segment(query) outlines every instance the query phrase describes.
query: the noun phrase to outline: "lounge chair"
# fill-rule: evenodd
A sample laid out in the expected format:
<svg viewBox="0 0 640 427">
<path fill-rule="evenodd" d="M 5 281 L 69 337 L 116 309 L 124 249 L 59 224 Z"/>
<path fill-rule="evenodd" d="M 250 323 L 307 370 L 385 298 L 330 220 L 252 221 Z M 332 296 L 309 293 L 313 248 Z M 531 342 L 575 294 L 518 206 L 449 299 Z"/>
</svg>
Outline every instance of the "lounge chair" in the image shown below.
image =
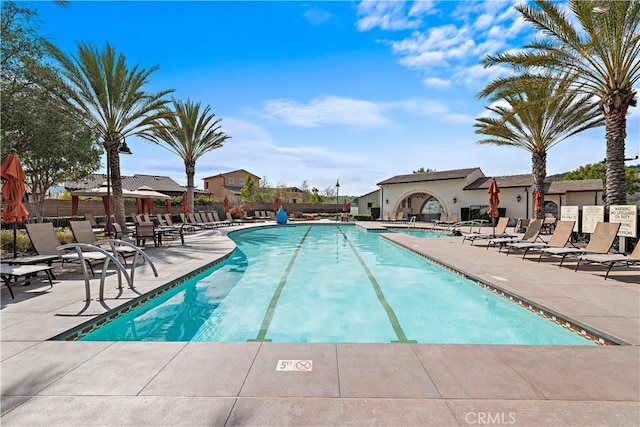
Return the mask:
<svg viewBox="0 0 640 427">
<path fill-rule="evenodd" d="M 506 237 L 490 239 L 487 245 L 487 250 L 489 246 L 494 246 L 499 245 L 499 253 L 502 249 L 506 244 L 510 244 L 518 242 L 527 243 L 532 243 L 538 240 L 543 221 L 542 219 L 533 219 L 530 223 L 521 239 Z"/>
<path fill-rule="evenodd" d="M 554 256 L 561 257 L 560 268 L 567 256 L 579 256 L 589 254 L 607 254 L 610 250 L 620 227 L 620 223 L 614 223 L 598 222 L 589 242 L 585 248 L 569 248 L 565 247 L 559 248 L 545 248 L 541 250 L 539 262 L 544 255 L 554 257 Z"/>
<path fill-rule="evenodd" d="M 215 211 L 211 214 L 213 214 L 214 220 L 222 225 L 229 225 L 233 224 L 229 221 L 227 220 L 220 220 L 220 218 L 217 211 Z"/>
<path fill-rule="evenodd" d="M 10 294 L 13 299 L 15 298 L 12 288 L 12 284 L 14 285 L 22 283 L 29 285 L 32 279 L 40 272 L 45 272 L 51 287 L 53 286 L 52 280 L 54 279 L 51 266 L 35 265 L 10 265 L 2 263 L 0 266 L 0 275 L 3 281 L 9 290 Z"/>
<path fill-rule="evenodd" d="M 111 246 L 107 244 L 102 244 L 93 231 L 89 222 L 90 221 L 71 221 L 70 226 L 74 239 L 78 243 L 84 243 L 98 246 L 107 251 L 111 251 Z M 127 263 L 126 258 L 132 257 L 137 253 L 136 249 L 126 245 L 115 245 L 116 251 L 115 255 L 120 256 L 126 267 Z M 116 233 L 122 235 L 122 230 L 119 224 L 115 223 L 111 225 L 116 231 Z"/>
<path fill-rule="evenodd" d="M 509 217 L 500 217 L 495 227 L 495 234 L 477 234 L 479 233 L 471 234 L 466 234 L 464 235 L 462 243 L 466 240 L 470 240 L 472 245 L 475 240 L 484 240 L 498 238 L 514 238 L 518 236 L 507 234 L 506 229 L 508 225 L 509 221 Z"/>
<path fill-rule="evenodd" d="M 104 224 L 98 224 L 94 217 L 93 213 L 87 212 L 84 213 L 84 218 L 88 221 L 89 221 L 92 228 L 98 231 L 100 231 L 104 229 Z"/>
<path fill-rule="evenodd" d="M 54 228 L 52 223 L 35 223 L 31 224 L 26 224 L 27 233 L 34 249 L 38 255 L 57 256 L 57 260 L 61 261 L 64 266 L 64 262 L 79 262 L 80 259 L 78 253 L 68 253 L 58 249 L 60 242 Z M 106 257 L 103 253 L 88 251 L 83 253 L 83 258 L 93 274 L 93 265 L 103 263 Z"/>
<path fill-rule="evenodd" d="M 141 247 L 146 245 L 146 240 L 149 239 L 153 241 L 156 248 L 158 245 L 157 237 L 154 224 L 149 222 L 150 223 L 145 223 L 137 224 L 135 232 L 136 246 Z"/>
<path fill-rule="evenodd" d="M 226 212 L 226 218 L 230 225 L 237 224 L 239 225 L 243 223 L 244 222 L 240 219 L 234 219 L 231 214 L 230 212 Z"/>
<path fill-rule="evenodd" d="M 548 242 L 521 242 L 507 243 L 507 257 L 512 250 L 523 250 L 523 260 L 529 250 L 539 250 L 553 247 L 558 248 L 562 248 L 566 246 L 570 239 L 576 221 L 559 221 L 556 225 L 553 233 Z"/>
<path fill-rule="evenodd" d="M 575 271 L 577 271 L 582 260 L 585 263 L 601 264 L 608 267 L 605 276 L 605 281 L 607 278 L 612 268 L 617 265 L 623 265 L 627 267 L 636 264 L 640 264 L 640 242 L 638 242 L 635 247 L 632 253 L 628 255 L 618 254 L 587 254 L 579 256 Z"/>
</svg>

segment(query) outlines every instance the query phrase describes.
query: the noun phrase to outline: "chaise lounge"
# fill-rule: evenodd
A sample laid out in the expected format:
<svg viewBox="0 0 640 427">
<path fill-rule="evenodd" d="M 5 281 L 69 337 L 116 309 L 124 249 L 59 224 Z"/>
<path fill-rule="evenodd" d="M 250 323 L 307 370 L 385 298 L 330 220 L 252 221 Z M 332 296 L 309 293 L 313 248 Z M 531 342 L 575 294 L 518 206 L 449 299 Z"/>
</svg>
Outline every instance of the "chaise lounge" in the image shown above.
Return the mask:
<svg viewBox="0 0 640 427">
<path fill-rule="evenodd" d="M 637 243 L 632 253 L 628 255 L 620 254 L 587 254 L 579 256 L 575 271 L 577 271 L 581 262 L 595 264 L 601 264 L 608 267 L 605 276 L 605 281 L 607 278 L 612 268 L 617 265 L 622 265 L 628 267 L 635 264 L 640 264 L 640 243 Z"/>
</svg>

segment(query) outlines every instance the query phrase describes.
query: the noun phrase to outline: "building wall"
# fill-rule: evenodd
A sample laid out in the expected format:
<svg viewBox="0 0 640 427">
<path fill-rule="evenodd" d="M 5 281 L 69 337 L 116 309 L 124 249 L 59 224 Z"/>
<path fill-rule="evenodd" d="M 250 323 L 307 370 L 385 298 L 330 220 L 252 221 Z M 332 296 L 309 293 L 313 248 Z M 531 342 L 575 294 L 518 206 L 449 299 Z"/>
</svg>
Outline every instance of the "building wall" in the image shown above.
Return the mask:
<svg viewBox="0 0 640 427">
<path fill-rule="evenodd" d="M 245 182 L 248 174 L 257 187 L 259 184 L 260 178 L 243 170 L 242 170 L 232 172 L 205 178 L 203 180 L 203 184 L 205 192 L 209 192 L 215 198 L 219 200 L 223 200 L 225 196 L 229 197 L 234 197 L 232 193 L 223 188 L 224 186 L 241 187 L 245 186 Z"/>
<path fill-rule="evenodd" d="M 358 199 L 358 206 L 357 206 L 359 214 L 371 214 L 371 208 L 380 208 L 380 197 L 381 192 L 379 190 L 368 194 L 364 196 L 360 196 Z"/>
</svg>

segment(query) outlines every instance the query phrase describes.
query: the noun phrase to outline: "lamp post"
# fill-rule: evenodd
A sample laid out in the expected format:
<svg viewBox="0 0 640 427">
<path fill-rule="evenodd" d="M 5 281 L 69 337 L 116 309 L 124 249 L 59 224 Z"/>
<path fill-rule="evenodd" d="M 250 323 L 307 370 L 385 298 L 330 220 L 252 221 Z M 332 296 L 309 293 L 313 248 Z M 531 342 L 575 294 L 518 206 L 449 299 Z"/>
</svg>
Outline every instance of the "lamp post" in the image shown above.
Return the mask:
<svg viewBox="0 0 640 427">
<path fill-rule="evenodd" d="M 106 230 L 105 234 L 108 236 L 112 236 L 111 225 L 111 181 L 110 168 L 111 170 L 110 154 L 107 146 L 107 142 L 105 141 L 104 145 L 107 152 L 107 190 L 106 213 L 106 218 L 105 222 L 106 226 Z M 129 155 L 133 153 L 132 152 L 127 145 L 124 137 L 122 137 L 122 141 L 118 142 L 118 154 L 125 154 Z"/>
<path fill-rule="evenodd" d="M 339 187 L 340 189 L 339 179 L 337 179 L 336 186 L 336 220 L 338 223 L 339 219 Z"/>
</svg>

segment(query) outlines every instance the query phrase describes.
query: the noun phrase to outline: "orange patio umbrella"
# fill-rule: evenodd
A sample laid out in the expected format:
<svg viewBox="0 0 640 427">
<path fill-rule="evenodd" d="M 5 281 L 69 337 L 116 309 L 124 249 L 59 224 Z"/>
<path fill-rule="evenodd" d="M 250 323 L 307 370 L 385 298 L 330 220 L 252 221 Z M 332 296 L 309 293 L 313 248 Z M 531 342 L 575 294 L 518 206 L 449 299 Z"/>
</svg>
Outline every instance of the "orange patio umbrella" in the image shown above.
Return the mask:
<svg viewBox="0 0 640 427">
<path fill-rule="evenodd" d="M 536 188 L 533 193 L 532 197 L 533 197 L 534 212 L 537 214 L 541 213 L 543 211 L 544 201 L 544 195 L 540 192 L 538 188 Z"/>
<path fill-rule="evenodd" d="M 344 213 L 346 213 L 348 208 L 347 201 L 345 200 L 344 199 L 342 209 Z"/>
<path fill-rule="evenodd" d="M 255 210 L 255 201 L 252 199 L 251 198 L 250 205 L 250 210 L 253 211 Z"/>
<path fill-rule="evenodd" d="M 227 196 L 226 195 L 223 202 L 223 206 L 224 212 L 228 212 L 229 210 L 229 201 Z"/>
<path fill-rule="evenodd" d="M 495 220 L 499 215 L 498 207 L 500 202 L 499 195 L 500 190 L 494 177 L 492 180 L 488 190 L 489 198 L 489 207 L 488 214 L 492 219 L 493 230 L 493 234 L 495 234 Z"/>
<path fill-rule="evenodd" d="M 2 222 L 12 224 L 13 230 L 13 257 L 17 257 L 16 238 L 16 224 L 21 223 L 27 220 L 29 216 L 28 211 L 22 203 L 22 199 L 26 192 L 25 183 L 26 175 L 23 170 L 19 158 L 15 149 L 11 149 L 10 153 L 6 158 L 1 167 L 0 177 L 4 180 L 2 187 L 2 196 L 4 204 L 1 210 L 2 216 Z"/>
<path fill-rule="evenodd" d="M 167 199 L 166 201 L 167 213 L 171 214 L 172 212 L 172 203 L 171 199 Z"/>
</svg>

